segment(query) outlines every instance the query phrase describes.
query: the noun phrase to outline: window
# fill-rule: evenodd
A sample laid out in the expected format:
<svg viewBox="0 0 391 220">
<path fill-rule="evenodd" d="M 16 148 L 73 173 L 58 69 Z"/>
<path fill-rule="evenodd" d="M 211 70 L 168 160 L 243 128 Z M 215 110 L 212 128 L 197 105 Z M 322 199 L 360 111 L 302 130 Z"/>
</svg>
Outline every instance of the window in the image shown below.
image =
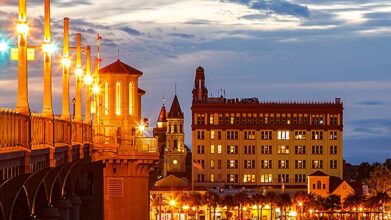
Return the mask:
<svg viewBox="0 0 391 220">
<path fill-rule="evenodd" d="M 222 136 L 222 132 L 220 131 L 218 131 L 218 138 L 216 139 L 221 140 Z"/>
<path fill-rule="evenodd" d="M 255 146 L 253 145 L 245 145 L 244 148 L 244 154 L 255 154 Z"/>
<path fill-rule="evenodd" d="M 227 154 L 238 154 L 238 146 L 236 145 L 228 145 L 227 148 Z"/>
<path fill-rule="evenodd" d="M 243 182 L 246 183 L 255 183 L 255 175 L 253 174 L 244 174 L 243 177 Z"/>
<path fill-rule="evenodd" d="M 311 115 L 312 123 L 312 125 L 323 125 L 324 123 L 324 116 L 322 115 Z"/>
<path fill-rule="evenodd" d="M 321 185 L 322 187 L 321 181 L 317 181 L 317 189 L 321 189 Z"/>
<path fill-rule="evenodd" d="M 255 131 L 244 131 L 244 139 L 247 140 L 255 140 Z"/>
<path fill-rule="evenodd" d="M 237 169 L 238 167 L 238 160 L 227 160 L 227 168 L 230 169 Z"/>
<path fill-rule="evenodd" d="M 261 146 L 261 154 L 272 154 L 272 146 L 268 145 L 263 145 L 265 146 Z"/>
<path fill-rule="evenodd" d="M 272 181 L 272 174 L 261 174 L 261 182 L 264 183 L 271 183 Z"/>
<path fill-rule="evenodd" d="M 215 139 L 215 132 L 216 131 L 212 130 L 210 132 L 210 139 L 213 140 Z"/>
<path fill-rule="evenodd" d="M 312 146 L 312 154 L 323 154 L 323 146 Z"/>
<path fill-rule="evenodd" d="M 105 115 L 108 115 L 109 111 L 109 93 L 108 82 L 106 82 L 104 86 L 104 109 Z"/>
<path fill-rule="evenodd" d="M 289 140 L 289 131 L 278 131 L 278 139 L 281 140 Z"/>
<path fill-rule="evenodd" d="M 295 160 L 295 168 L 298 169 L 305 169 L 306 167 L 306 160 Z"/>
<path fill-rule="evenodd" d="M 306 146 L 295 146 L 295 154 L 306 154 Z"/>
<path fill-rule="evenodd" d="M 204 154 L 205 151 L 203 150 L 205 150 L 204 147 L 205 149 L 204 145 L 197 145 L 197 154 Z"/>
<path fill-rule="evenodd" d="M 230 123 L 231 125 L 234 124 L 234 117 L 232 115 L 230 118 Z"/>
<path fill-rule="evenodd" d="M 237 140 L 238 138 L 238 131 L 236 131 L 228 130 L 226 134 L 227 134 L 227 139 L 230 140 Z"/>
<path fill-rule="evenodd" d="M 337 160 L 330 160 L 330 169 L 337 169 Z"/>
<path fill-rule="evenodd" d="M 129 86 L 128 90 L 129 88 L 129 95 L 128 93 L 129 97 L 129 109 L 128 111 L 129 115 L 133 115 L 134 111 L 134 89 L 132 81 L 131 83 L 130 81 L 128 86 Z"/>
<path fill-rule="evenodd" d="M 244 160 L 244 168 L 247 169 L 255 169 L 255 160 Z"/>
<path fill-rule="evenodd" d="M 312 163 L 312 169 L 323 169 L 323 160 L 313 160 Z"/>
<path fill-rule="evenodd" d="M 210 162 L 210 168 L 213 169 L 215 168 L 215 162 L 216 161 L 212 160 Z"/>
<path fill-rule="evenodd" d="M 289 169 L 289 160 L 278 160 L 278 168 L 281 169 Z"/>
<path fill-rule="evenodd" d="M 323 131 L 312 131 L 312 140 L 323 140 Z"/>
<path fill-rule="evenodd" d="M 205 177 L 204 174 L 197 174 L 197 182 L 204 182 L 205 181 Z"/>
<path fill-rule="evenodd" d="M 220 154 L 222 153 L 222 145 L 217 145 L 217 153 Z"/>
<path fill-rule="evenodd" d="M 272 167 L 272 161 L 270 160 L 261 160 L 261 168 L 264 169 L 271 169 Z"/>
<path fill-rule="evenodd" d="M 338 135 L 337 131 L 330 131 L 330 140 L 337 140 L 337 133 Z"/>
<path fill-rule="evenodd" d="M 215 176 L 216 175 L 212 174 L 210 176 L 210 182 L 215 182 Z"/>
<path fill-rule="evenodd" d="M 298 183 L 305 183 L 306 181 L 306 175 L 304 174 L 295 174 L 295 182 Z"/>
<path fill-rule="evenodd" d="M 334 146 L 330 146 L 330 154 L 332 155 L 336 155 L 337 153 L 337 146 L 333 145 Z"/>
<path fill-rule="evenodd" d="M 338 115 L 331 115 L 329 116 L 330 124 L 331 125 L 338 125 Z"/>
<path fill-rule="evenodd" d="M 238 174 L 227 174 L 227 182 L 232 183 L 237 183 L 238 181 Z"/>
<path fill-rule="evenodd" d="M 289 174 L 278 174 L 278 183 L 284 183 L 282 182 L 286 183 L 289 183 Z"/>
<path fill-rule="evenodd" d="M 261 140 L 272 140 L 272 131 L 261 131 Z"/>
<path fill-rule="evenodd" d="M 205 114 L 197 114 L 196 117 L 196 123 L 199 125 L 204 125 L 205 123 Z"/>
<path fill-rule="evenodd" d="M 200 140 L 204 140 L 205 138 L 205 132 L 203 131 L 197 131 L 197 139 Z"/>
<path fill-rule="evenodd" d="M 306 140 L 306 131 L 295 131 L 295 140 Z"/>
<path fill-rule="evenodd" d="M 214 124 L 214 116 L 215 115 L 211 114 L 209 116 L 209 124 L 212 125 Z"/>
<path fill-rule="evenodd" d="M 222 164 L 221 160 L 218 160 L 218 169 L 222 169 Z"/>
<path fill-rule="evenodd" d="M 210 148 L 210 153 L 213 154 L 215 153 L 215 145 L 211 145 Z"/>
<path fill-rule="evenodd" d="M 280 154 L 289 154 L 289 146 L 280 145 L 279 147 L 278 145 L 278 149 L 277 153 Z"/>
<path fill-rule="evenodd" d="M 120 82 L 117 82 L 116 85 L 116 97 L 115 99 L 116 107 L 115 109 L 116 115 L 121 115 L 121 87 Z"/>
</svg>

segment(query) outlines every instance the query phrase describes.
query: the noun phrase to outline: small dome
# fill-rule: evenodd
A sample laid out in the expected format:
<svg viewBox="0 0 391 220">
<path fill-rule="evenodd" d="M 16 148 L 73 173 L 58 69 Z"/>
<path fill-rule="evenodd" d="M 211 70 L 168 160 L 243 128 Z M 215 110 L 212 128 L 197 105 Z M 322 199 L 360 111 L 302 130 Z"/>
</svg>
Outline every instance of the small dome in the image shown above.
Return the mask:
<svg viewBox="0 0 391 220">
<path fill-rule="evenodd" d="M 204 72 L 204 68 L 200 66 L 198 68 L 197 66 L 196 72 Z"/>
</svg>

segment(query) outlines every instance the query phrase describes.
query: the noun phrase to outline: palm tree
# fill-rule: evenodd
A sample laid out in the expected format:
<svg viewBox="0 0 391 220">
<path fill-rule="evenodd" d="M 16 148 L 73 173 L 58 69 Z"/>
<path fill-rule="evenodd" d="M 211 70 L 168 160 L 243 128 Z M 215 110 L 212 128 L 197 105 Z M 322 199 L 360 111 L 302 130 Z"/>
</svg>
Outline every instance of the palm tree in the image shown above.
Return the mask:
<svg viewBox="0 0 391 220">
<path fill-rule="evenodd" d="M 243 207 L 245 207 L 249 202 L 249 198 L 246 192 L 242 192 L 235 194 L 234 198 L 237 203 L 239 204 L 238 215 L 239 215 L 241 220 L 243 219 Z"/>
<path fill-rule="evenodd" d="M 201 193 L 197 192 L 192 192 L 190 193 L 189 194 L 190 199 L 189 201 L 189 205 L 193 207 L 195 207 L 196 211 L 195 215 L 197 220 L 198 216 L 198 211 L 199 207 L 203 205 L 203 198 Z"/>
<path fill-rule="evenodd" d="M 319 208 L 319 204 L 317 200 L 317 195 L 313 193 L 309 193 L 305 191 L 299 191 L 295 193 L 293 197 L 295 202 L 296 200 L 298 203 L 298 205 L 301 201 L 302 209 L 300 214 L 302 217 L 304 210 L 311 210 Z"/>
<path fill-rule="evenodd" d="M 277 194 L 274 192 L 270 192 L 272 191 L 268 192 L 267 192 L 265 196 L 266 202 L 267 203 L 270 205 L 270 220 L 273 220 L 273 206 L 276 205 L 277 201 Z"/>
<path fill-rule="evenodd" d="M 354 208 L 360 207 L 364 204 L 365 200 L 365 196 L 356 192 L 350 194 L 344 199 L 343 206 L 345 208 L 353 209 Z M 355 217 L 358 218 L 358 216 Z"/>
<path fill-rule="evenodd" d="M 328 211 L 333 212 L 337 209 L 340 209 L 341 207 L 341 201 L 340 196 L 333 194 L 332 194 L 325 198 L 319 197 L 318 199 L 320 202 L 324 211 Z"/>
<path fill-rule="evenodd" d="M 266 196 L 260 193 L 258 193 L 252 196 L 252 203 L 256 205 L 257 206 L 257 210 L 258 220 L 260 220 L 260 216 L 262 216 L 262 211 L 263 205 L 265 205 L 266 200 Z M 259 209 L 260 206 L 260 211 Z"/>
<path fill-rule="evenodd" d="M 157 216 L 159 215 L 159 219 L 161 219 L 161 214 L 162 206 L 164 206 L 166 205 L 166 201 L 162 194 L 157 193 L 156 195 L 155 193 L 151 195 L 151 203 L 152 207 L 155 207 L 156 211 L 156 220 L 157 220 Z"/>
<path fill-rule="evenodd" d="M 292 204 L 291 196 L 289 194 L 285 193 L 282 193 L 278 195 L 277 204 L 284 212 L 284 219 L 286 219 L 286 215 L 287 207 L 291 206 Z"/>
<path fill-rule="evenodd" d="M 231 209 L 236 206 L 236 203 L 234 197 L 230 195 L 226 195 L 222 200 L 222 205 L 227 207 L 227 211 L 225 212 L 227 219 L 228 220 L 230 220 L 232 216 L 232 214 Z"/>
<path fill-rule="evenodd" d="M 216 209 L 220 202 L 220 197 L 216 194 L 212 192 L 208 191 L 203 195 L 203 199 L 204 203 L 208 206 L 209 210 L 209 219 L 212 219 L 212 210 L 214 210 L 213 213 L 213 219 L 215 219 L 215 217 Z"/>
</svg>

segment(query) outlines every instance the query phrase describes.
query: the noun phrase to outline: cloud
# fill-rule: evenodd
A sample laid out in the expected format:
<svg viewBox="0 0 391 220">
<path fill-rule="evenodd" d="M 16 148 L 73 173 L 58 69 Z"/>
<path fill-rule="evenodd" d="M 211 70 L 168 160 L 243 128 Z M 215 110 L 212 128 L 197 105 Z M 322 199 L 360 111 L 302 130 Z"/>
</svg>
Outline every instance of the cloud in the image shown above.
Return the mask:
<svg viewBox="0 0 391 220">
<path fill-rule="evenodd" d="M 270 10 L 272 12 L 283 15 L 289 15 L 299 17 L 308 17 L 310 16 L 310 12 L 308 8 L 308 7 L 300 5 L 301 4 L 296 4 L 286 0 L 275 0 L 271 1 L 265 0 L 221 0 L 224 2 L 229 2 L 236 3 L 248 6 L 249 8 L 254 9 L 266 11 Z"/>
<path fill-rule="evenodd" d="M 365 100 L 367 101 L 363 101 L 357 102 L 358 105 L 371 106 L 381 106 L 385 104 L 386 103 L 382 101 L 370 100 Z"/>
<path fill-rule="evenodd" d="M 51 4 L 62 7 L 73 7 L 81 5 L 92 5 L 92 2 L 89 0 L 51 0 Z M 7 5 L 16 6 L 18 5 L 18 1 L 12 0 L 3 0 L 2 3 L 3 4 Z M 32 6 L 38 5 L 42 5 L 44 4 L 42 0 L 30 0 L 29 2 L 28 0 L 28 5 L 34 5 Z"/>
<path fill-rule="evenodd" d="M 121 27 L 120 30 L 125 32 L 129 35 L 132 36 L 140 36 L 144 34 L 142 33 L 141 32 L 137 30 L 126 26 L 127 27 Z"/>
<path fill-rule="evenodd" d="M 195 35 L 191 34 L 179 33 L 169 33 L 168 35 L 170 36 L 182 38 L 187 39 L 191 39 L 195 38 Z"/>
</svg>

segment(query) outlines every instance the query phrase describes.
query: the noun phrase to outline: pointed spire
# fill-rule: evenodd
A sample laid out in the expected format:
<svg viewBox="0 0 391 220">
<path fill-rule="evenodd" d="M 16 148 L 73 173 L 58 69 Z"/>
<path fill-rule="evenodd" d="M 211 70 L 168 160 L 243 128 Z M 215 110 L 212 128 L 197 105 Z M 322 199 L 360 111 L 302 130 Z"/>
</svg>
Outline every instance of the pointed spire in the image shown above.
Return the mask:
<svg viewBox="0 0 391 220">
<path fill-rule="evenodd" d="M 167 114 L 165 106 L 165 99 L 163 95 L 162 103 L 163 101 L 162 106 L 159 114 L 158 121 L 159 122 L 167 122 Z"/>
<path fill-rule="evenodd" d="M 169 110 L 168 117 L 171 118 L 184 118 L 184 116 L 179 103 L 177 95 L 175 95 L 171 105 L 170 112 Z"/>
</svg>

